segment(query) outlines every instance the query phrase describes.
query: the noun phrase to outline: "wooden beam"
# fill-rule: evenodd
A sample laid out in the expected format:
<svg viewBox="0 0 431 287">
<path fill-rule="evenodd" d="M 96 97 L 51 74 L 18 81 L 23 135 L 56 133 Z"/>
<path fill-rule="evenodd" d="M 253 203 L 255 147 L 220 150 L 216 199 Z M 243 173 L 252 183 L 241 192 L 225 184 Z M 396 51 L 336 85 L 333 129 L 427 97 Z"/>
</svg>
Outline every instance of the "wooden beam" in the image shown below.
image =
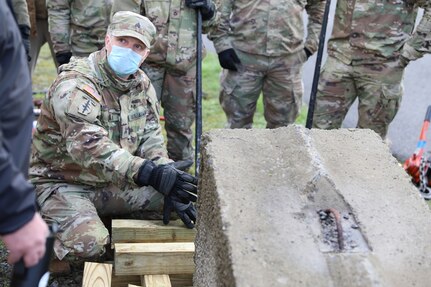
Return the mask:
<svg viewBox="0 0 431 287">
<path fill-rule="evenodd" d="M 117 219 L 112 221 L 112 243 L 133 243 L 177 242 L 194 242 L 196 231 L 195 229 L 189 229 L 185 227 L 181 220 L 172 221 L 168 225 L 164 225 L 162 221 L 158 220 L 129 220 Z"/>
<path fill-rule="evenodd" d="M 140 276 L 138 275 L 116 276 L 118 275 L 113 274 L 112 279 L 111 287 L 128 287 L 128 284 L 133 284 L 139 286 L 141 283 Z"/>
<path fill-rule="evenodd" d="M 172 274 L 193 274 L 195 270 L 195 266 L 193 258 L 194 254 L 194 243 L 187 242 L 185 243 L 119 243 L 115 244 L 115 275 L 134 275 L 151 274 L 155 275 Z"/>
<path fill-rule="evenodd" d="M 193 286 L 193 274 L 171 274 L 173 275 L 169 275 L 171 283 L 173 287 L 178 287 Z"/>
<path fill-rule="evenodd" d="M 130 275 L 118 276 L 114 274 L 113 274 L 111 283 L 111 287 L 128 287 L 128 284 L 133 284 L 137 286 L 141 285 L 141 276 L 137 275 Z M 171 274 L 173 275 L 169 275 L 172 287 L 184 287 L 193 286 L 193 274 Z"/>
<path fill-rule="evenodd" d="M 144 287 L 172 287 L 169 275 L 145 275 L 141 276 L 141 285 Z"/>
<path fill-rule="evenodd" d="M 85 262 L 84 269 L 82 284 L 83 287 L 111 287 L 112 269 L 112 264 L 95 263 L 91 262 Z"/>
</svg>

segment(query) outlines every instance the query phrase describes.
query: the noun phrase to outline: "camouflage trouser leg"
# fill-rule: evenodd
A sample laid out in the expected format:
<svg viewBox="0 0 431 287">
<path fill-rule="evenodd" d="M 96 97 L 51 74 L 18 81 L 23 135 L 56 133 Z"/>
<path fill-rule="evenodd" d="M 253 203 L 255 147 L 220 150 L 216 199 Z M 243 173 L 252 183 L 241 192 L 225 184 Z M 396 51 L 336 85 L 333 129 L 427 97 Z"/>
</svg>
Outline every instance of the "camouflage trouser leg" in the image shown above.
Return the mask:
<svg viewBox="0 0 431 287">
<path fill-rule="evenodd" d="M 195 119 L 195 100 L 196 70 L 193 66 L 185 75 L 181 75 L 172 71 L 167 70 L 163 68 L 157 68 L 143 65 L 143 68 L 151 80 L 156 90 L 157 96 L 161 100 L 161 104 L 164 110 L 165 122 L 165 128 L 167 136 L 167 148 L 169 157 L 175 161 L 187 159 L 193 159 L 194 150 L 192 145 L 193 141 L 193 133 L 191 128 Z"/>
<path fill-rule="evenodd" d="M 329 56 L 321 73 L 313 121 L 313 127 L 317 128 L 328 129 L 340 128 L 345 117 L 350 107 L 357 97 L 359 101 L 358 114 L 359 119 L 356 127 L 372 129 L 385 139 L 389 125 L 395 116 L 399 108 L 401 102 L 403 91 L 402 81 L 404 69 L 398 65 L 398 61 L 388 62 L 381 64 L 353 65 L 347 65 Z"/>
<path fill-rule="evenodd" d="M 237 72 L 228 70 L 223 70 L 221 77 L 221 82 L 220 103 L 227 117 L 227 128 L 251 128 L 258 98 L 261 92 L 263 93 L 264 113 L 265 119 L 267 123 L 267 128 L 275 128 L 287 125 L 293 123 L 298 116 L 302 101 L 303 87 L 301 74 L 303 65 L 306 59 L 306 54 L 302 51 L 288 56 L 272 57 L 254 55 L 238 51 L 236 51 L 243 65 L 244 69 Z"/>
<path fill-rule="evenodd" d="M 130 189 L 122 191 L 117 188 L 112 186 L 98 189 L 86 186 L 62 184 L 44 184 L 36 187 L 38 203 L 41 207 L 41 214 L 47 222 L 57 222 L 61 231 L 58 233 L 54 248 L 57 257 L 61 260 L 67 255 L 71 255 L 85 258 L 102 255 L 105 250 L 104 246 L 110 242 L 109 233 L 98 215 L 114 215 L 125 214 L 139 210 L 161 210 L 163 195 L 150 187 L 145 187 L 138 189 Z"/>
</svg>

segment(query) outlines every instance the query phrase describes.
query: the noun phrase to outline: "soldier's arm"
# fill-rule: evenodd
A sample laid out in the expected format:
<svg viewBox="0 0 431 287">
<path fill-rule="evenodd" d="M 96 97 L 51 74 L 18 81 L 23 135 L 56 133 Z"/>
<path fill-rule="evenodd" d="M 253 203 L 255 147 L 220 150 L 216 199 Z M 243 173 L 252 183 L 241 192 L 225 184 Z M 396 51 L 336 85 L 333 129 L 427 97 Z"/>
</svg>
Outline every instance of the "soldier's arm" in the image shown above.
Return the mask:
<svg viewBox="0 0 431 287">
<path fill-rule="evenodd" d="M 156 96 L 156 93 L 151 83 L 147 92 L 148 101 L 150 105 L 149 111 L 147 115 L 146 122 L 144 129 L 144 135 L 143 139 L 139 148 L 139 155 L 140 157 L 154 161 L 157 164 L 164 164 L 172 161 L 168 159 L 167 151 L 165 146 L 164 139 L 162 132 L 162 128 L 160 124 L 159 103 Z"/>
<path fill-rule="evenodd" d="M 215 9 L 213 17 L 210 19 L 202 22 L 203 33 L 209 33 L 212 29 L 216 28 L 221 16 L 219 10 L 220 4 L 220 0 L 213 0 L 214 7 Z"/>
<path fill-rule="evenodd" d="M 218 15 L 216 16 L 217 24 L 211 28 L 208 34 L 208 38 L 213 41 L 215 47 L 217 52 L 219 53 L 225 50 L 233 48 L 230 41 L 228 34 L 230 29 L 230 17 L 232 12 L 233 4 L 234 0 L 223 0 L 220 5 Z"/>
<path fill-rule="evenodd" d="M 48 19 L 49 31 L 53 45 L 54 50 L 56 54 L 60 53 L 71 52 L 70 41 L 70 2 L 72 1 L 66 0 L 47 0 L 46 2 L 48 14 Z"/>
<path fill-rule="evenodd" d="M 28 10 L 27 2 L 24 0 L 12 0 L 12 4 L 14 15 L 15 13 L 16 20 L 19 26 L 25 26 L 30 28 L 30 20 Z"/>
<path fill-rule="evenodd" d="M 29 56 L 30 49 L 30 33 L 31 25 L 30 20 L 27 3 L 25 0 L 12 0 L 13 13 L 14 13 L 17 24 L 20 31 L 23 43 L 27 56 L 27 57 L 30 62 L 30 54 Z"/>
<path fill-rule="evenodd" d="M 424 12 L 423 16 L 414 33 L 405 44 L 401 53 L 402 56 L 410 61 L 412 61 L 422 57 L 426 53 L 431 53 L 431 3 L 428 2 L 423 4 Z"/>
<path fill-rule="evenodd" d="M 141 14 L 143 5 L 142 1 L 136 0 L 113 0 L 112 2 L 111 15 L 111 19 L 114 14 L 119 11 L 130 11 L 139 14 Z"/>
<path fill-rule="evenodd" d="M 305 47 L 312 53 L 317 52 L 319 39 L 323 18 L 325 8 L 326 0 L 307 0 L 306 10 L 308 15 L 308 23 L 307 28 L 308 34 L 305 43 Z"/>
<path fill-rule="evenodd" d="M 130 183 L 134 183 L 133 179 L 139 168 L 143 164 L 145 160 L 137 156 L 133 155 L 109 139 L 107 130 L 101 124 L 99 118 L 101 114 L 101 106 L 98 100 L 101 97 L 97 94 L 89 94 L 82 82 L 78 82 L 74 79 L 61 81 L 51 95 L 50 102 L 50 107 L 60 128 L 61 133 L 66 143 L 66 149 L 75 162 L 84 167 L 96 170 L 98 174 L 101 174 L 107 182 L 112 182 L 117 185 L 122 185 L 126 181 Z M 92 91 L 96 90 L 93 86 Z"/>
</svg>

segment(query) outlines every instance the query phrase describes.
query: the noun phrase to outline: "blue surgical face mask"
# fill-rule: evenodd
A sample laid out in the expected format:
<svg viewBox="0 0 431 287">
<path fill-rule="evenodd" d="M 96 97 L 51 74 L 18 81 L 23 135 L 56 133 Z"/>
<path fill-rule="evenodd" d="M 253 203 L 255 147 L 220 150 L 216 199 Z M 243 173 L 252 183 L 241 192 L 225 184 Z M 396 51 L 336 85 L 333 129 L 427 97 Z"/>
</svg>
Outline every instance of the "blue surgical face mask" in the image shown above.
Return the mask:
<svg viewBox="0 0 431 287">
<path fill-rule="evenodd" d="M 112 45 L 112 49 L 110 54 L 108 56 L 108 62 L 113 71 L 120 77 L 125 77 L 129 75 L 134 74 L 139 68 L 140 63 L 142 59 L 142 56 L 135 52 L 131 49 L 118 46 Z"/>
</svg>

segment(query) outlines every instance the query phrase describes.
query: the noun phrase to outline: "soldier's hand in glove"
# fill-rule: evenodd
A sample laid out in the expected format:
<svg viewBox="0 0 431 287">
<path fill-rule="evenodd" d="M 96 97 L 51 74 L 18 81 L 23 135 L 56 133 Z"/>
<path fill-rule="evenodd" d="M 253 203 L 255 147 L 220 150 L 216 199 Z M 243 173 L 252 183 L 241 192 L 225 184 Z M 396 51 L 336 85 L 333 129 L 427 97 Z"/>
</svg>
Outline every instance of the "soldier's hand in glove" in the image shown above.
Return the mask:
<svg viewBox="0 0 431 287">
<path fill-rule="evenodd" d="M 151 186 L 164 195 L 170 197 L 175 196 L 177 200 L 181 201 L 182 203 L 187 204 L 191 201 L 194 202 L 197 200 L 197 178 L 185 172 L 179 170 L 170 164 L 160 165 L 156 166 L 151 160 L 147 160 L 139 169 L 135 182 L 140 186 Z"/>
<path fill-rule="evenodd" d="M 66 51 L 64 52 L 57 52 L 55 56 L 58 64 L 61 65 L 68 63 L 69 63 L 71 56 L 72 58 L 72 53 L 70 51 Z"/>
<path fill-rule="evenodd" d="M 219 53 L 218 54 L 219 61 L 222 68 L 234 71 L 237 71 L 237 65 L 240 65 L 241 63 L 234 49 L 230 48 Z"/>
<path fill-rule="evenodd" d="M 166 196 L 164 199 L 163 214 L 163 223 L 168 224 L 170 220 L 172 210 L 173 212 L 174 210 L 183 222 L 188 228 L 194 228 L 194 224 L 196 223 L 196 219 L 197 213 L 195 208 L 192 202 L 185 204 L 177 200 L 175 196 L 170 197 Z"/>
<path fill-rule="evenodd" d="M 206 21 L 207 20 L 211 19 L 214 15 L 215 11 L 215 7 L 214 3 L 210 0 L 186 0 L 185 3 L 187 7 L 196 9 L 200 9 L 202 14 L 202 20 Z"/>
</svg>

